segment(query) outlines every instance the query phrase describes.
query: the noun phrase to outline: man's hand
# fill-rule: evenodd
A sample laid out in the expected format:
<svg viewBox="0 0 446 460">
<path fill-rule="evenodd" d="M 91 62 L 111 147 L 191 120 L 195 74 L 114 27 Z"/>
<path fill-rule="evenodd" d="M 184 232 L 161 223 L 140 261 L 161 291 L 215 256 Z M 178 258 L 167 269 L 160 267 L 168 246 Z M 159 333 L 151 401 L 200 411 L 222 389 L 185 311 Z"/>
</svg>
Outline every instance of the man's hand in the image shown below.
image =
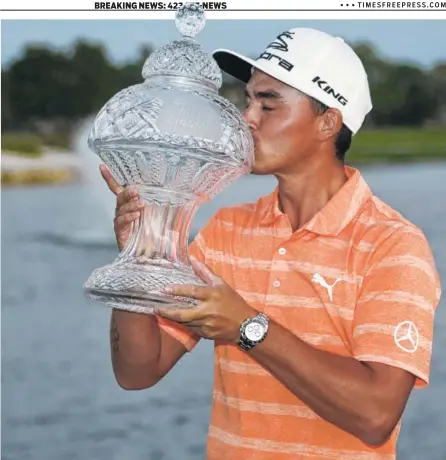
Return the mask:
<svg viewBox="0 0 446 460">
<path fill-rule="evenodd" d="M 119 250 L 122 250 L 132 233 L 133 229 L 133 223 L 140 218 L 140 213 L 144 206 L 144 201 L 139 199 L 139 193 L 136 187 L 129 187 L 123 188 L 113 177 L 110 171 L 105 165 L 100 165 L 100 171 L 102 176 L 106 182 L 109 188 L 117 197 L 114 224 L 114 229 Z"/>
<path fill-rule="evenodd" d="M 209 286 L 181 285 L 170 285 L 165 290 L 168 294 L 192 298 L 199 301 L 198 307 L 187 309 L 164 310 L 157 312 L 160 316 L 186 325 L 202 337 L 213 340 L 221 340 L 235 343 L 239 337 L 239 327 L 245 318 L 254 316 L 258 313 L 247 304 L 241 296 L 219 277 L 210 270 L 207 266 L 191 256 L 191 264 L 197 275 Z"/>
</svg>

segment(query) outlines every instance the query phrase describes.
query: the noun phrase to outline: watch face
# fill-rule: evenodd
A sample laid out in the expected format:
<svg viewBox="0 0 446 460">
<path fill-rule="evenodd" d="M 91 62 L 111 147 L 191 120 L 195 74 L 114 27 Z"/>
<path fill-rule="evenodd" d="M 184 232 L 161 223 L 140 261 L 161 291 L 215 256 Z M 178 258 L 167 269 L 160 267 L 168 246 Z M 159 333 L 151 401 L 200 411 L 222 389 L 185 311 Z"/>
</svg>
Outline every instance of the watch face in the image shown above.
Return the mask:
<svg viewBox="0 0 446 460">
<path fill-rule="evenodd" d="M 265 329 L 264 325 L 258 322 L 252 321 L 245 329 L 245 334 L 247 338 L 251 341 L 256 342 L 262 338 L 264 334 L 265 330 Z"/>
</svg>

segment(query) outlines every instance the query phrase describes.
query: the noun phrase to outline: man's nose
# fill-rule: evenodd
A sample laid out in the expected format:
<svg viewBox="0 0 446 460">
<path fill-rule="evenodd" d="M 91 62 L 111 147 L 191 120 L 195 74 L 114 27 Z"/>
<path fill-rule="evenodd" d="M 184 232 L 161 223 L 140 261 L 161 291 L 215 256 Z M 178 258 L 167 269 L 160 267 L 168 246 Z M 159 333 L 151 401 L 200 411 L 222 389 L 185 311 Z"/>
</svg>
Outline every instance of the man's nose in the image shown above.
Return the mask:
<svg viewBox="0 0 446 460">
<path fill-rule="evenodd" d="M 251 130 L 251 131 L 255 131 L 258 127 L 258 117 L 255 116 L 255 113 L 252 107 L 247 107 L 243 112 L 243 117 L 246 122 Z"/>
</svg>

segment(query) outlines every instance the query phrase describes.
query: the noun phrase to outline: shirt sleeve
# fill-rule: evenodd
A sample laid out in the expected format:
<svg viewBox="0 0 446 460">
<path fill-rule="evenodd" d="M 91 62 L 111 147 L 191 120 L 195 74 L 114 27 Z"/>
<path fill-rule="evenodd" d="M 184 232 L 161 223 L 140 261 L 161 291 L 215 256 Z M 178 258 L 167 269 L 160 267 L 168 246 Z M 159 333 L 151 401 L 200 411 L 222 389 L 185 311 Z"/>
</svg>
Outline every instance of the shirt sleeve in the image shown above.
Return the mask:
<svg viewBox="0 0 446 460">
<path fill-rule="evenodd" d="M 156 316 L 159 327 L 165 332 L 178 341 L 185 347 L 188 352 L 192 350 L 201 338 L 189 328 L 183 325 L 162 317 Z M 205 261 L 206 239 L 204 238 L 209 237 L 211 230 L 212 222 L 210 222 L 200 231 L 199 231 L 194 239 L 190 244 L 188 248 L 189 257 L 190 255 L 203 262 Z"/>
<path fill-rule="evenodd" d="M 421 231 L 408 228 L 395 231 L 379 244 L 371 257 L 369 267 L 364 277 L 361 291 L 356 306 L 353 322 L 353 353 L 355 358 L 362 361 L 378 362 L 401 368 L 417 376 L 415 386 L 420 388 L 428 385 L 433 338 L 434 314 L 440 299 L 440 282 L 430 247 Z"/>
</svg>

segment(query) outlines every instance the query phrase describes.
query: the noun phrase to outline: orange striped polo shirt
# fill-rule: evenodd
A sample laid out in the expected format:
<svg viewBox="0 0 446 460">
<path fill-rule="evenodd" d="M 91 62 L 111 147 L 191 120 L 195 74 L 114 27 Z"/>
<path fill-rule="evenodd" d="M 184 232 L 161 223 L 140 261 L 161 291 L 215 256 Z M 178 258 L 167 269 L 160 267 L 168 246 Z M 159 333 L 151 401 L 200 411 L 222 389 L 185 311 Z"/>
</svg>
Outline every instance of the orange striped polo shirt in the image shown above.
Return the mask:
<svg viewBox="0 0 446 460">
<path fill-rule="evenodd" d="M 422 231 L 373 195 L 359 171 L 346 166 L 349 179 L 333 198 L 304 227 L 293 233 L 287 217 L 278 208 L 278 189 L 254 203 L 221 209 L 200 232 L 190 247 L 190 252 L 202 260 L 229 284 L 253 307 L 316 348 L 359 360 L 379 362 L 407 370 L 417 376 L 416 387 L 428 385 L 433 333 L 433 319 L 440 295 L 440 283 L 430 248 Z M 217 341 L 215 345 L 215 368 L 213 400 L 207 452 L 207 460 L 283 460 L 288 459 L 317 460 L 394 460 L 400 423 L 386 443 L 379 447 L 371 447 L 317 415 L 248 354 L 234 345 Z M 199 339 L 189 329 L 159 317 L 160 325 L 190 351 Z"/>
</svg>

